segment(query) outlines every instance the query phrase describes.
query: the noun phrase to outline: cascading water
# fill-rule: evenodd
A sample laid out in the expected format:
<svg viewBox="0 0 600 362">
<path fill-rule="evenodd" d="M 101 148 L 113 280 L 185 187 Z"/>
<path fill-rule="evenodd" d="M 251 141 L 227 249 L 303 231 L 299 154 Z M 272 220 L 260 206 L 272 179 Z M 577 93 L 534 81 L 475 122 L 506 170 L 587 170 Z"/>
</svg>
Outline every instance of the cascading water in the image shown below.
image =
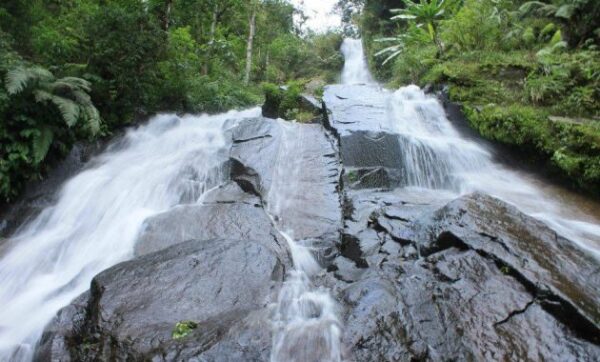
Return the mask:
<svg viewBox="0 0 600 362">
<path fill-rule="evenodd" d="M 143 221 L 150 216 L 164 211 L 177 204 L 196 202 L 205 191 L 223 180 L 220 165 L 228 158 L 228 139 L 223 132 L 228 122 L 260 115 L 260 109 L 239 112 L 231 112 L 216 116 L 188 116 L 181 118 L 171 115 L 157 116 L 146 125 L 128 132 L 123 141 L 94 160 L 89 168 L 74 177 L 63 186 L 57 203 L 43 212 L 8 241 L 13 246 L 0 257 L 0 361 L 26 361 L 31 359 L 33 351 L 44 327 L 59 309 L 89 288 L 90 280 L 101 271 L 132 256 L 135 240 Z"/>
<path fill-rule="evenodd" d="M 341 79 L 343 84 L 369 84 L 374 82 L 372 77 L 368 69 L 368 66 L 364 55 L 363 46 L 361 39 L 357 39 L 345 38 L 342 44 L 341 49 L 345 59 L 345 64 L 342 72 Z"/>
<path fill-rule="evenodd" d="M 267 210 L 281 234 L 287 242 L 295 267 L 289 274 L 279 294 L 274 310 L 274 329 L 271 362 L 286 361 L 341 361 L 341 324 L 337 316 L 336 303 L 325 288 L 314 288 L 310 278 L 321 270 L 312 255 L 310 246 L 294 240 L 294 230 L 283 229 L 286 220 L 281 218 L 288 210 L 300 207 L 303 189 L 298 186 L 298 182 L 302 177 L 302 156 L 306 138 L 305 129 L 294 123 L 280 121 L 279 124 L 282 129 L 282 139 L 280 145 L 272 184 L 267 199 Z"/>
<path fill-rule="evenodd" d="M 427 95 L 417 86 L 411 85 L 391 93 L 381 89 L 381 95 L 387 98 L 387 119 L 382 121 L 382 127 L 398 135 L 402 154 L 404 168 L 402 177 L 404 186 L 447 191 L 454 191 L 457 195 L 477 191 L 483 191 L 515 205 L 523 211 L 545 222 L 557 232 L 574 241 L 594 254 L 600 257 L 600 207 L 582 197 L 547 183 L 532 174 L 512 170 L 494 161 L 491 152 L 483 146 L 462 136 L 449 121 L 441 104 L 435 97 Z M 362 74 L 369 71 L 366 65 L 355 60 L 363 59 L 362 48 L 357 45 L 344 47 L 347 61 L 344 70 L 344 74 Z M 354 85 L 355 79 L 347 76 L 345 83 Z M 343 44 L 357 44 L 359 40 L 352 40 Z M 363 67 L 361 71 L 354 67 Z"/>
</svg>

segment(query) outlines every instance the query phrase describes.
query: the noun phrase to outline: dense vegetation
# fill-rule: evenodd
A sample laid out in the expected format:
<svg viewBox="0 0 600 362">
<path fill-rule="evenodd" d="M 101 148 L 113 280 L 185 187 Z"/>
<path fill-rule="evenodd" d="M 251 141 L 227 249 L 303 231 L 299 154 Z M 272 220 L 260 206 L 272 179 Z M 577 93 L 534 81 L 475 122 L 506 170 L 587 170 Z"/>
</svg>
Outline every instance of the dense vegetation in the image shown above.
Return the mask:
<svg viewBox="0 0 600 362">
<path fill-rule="evenodd" d="M 112 131 L 160 111 L 195 112 L 212 112 L 258 104 L 262 98 L 261 82 L 285 83 L 293 79 L 304 84 L 310 80 L 319 82 L 332 81 L 341 66 L 341 59 L 337 50 L 341 41 L 340 34 L 301 34 L 293 19 L 302 17 L 286 0 L 11 0 L 0 3 L 0 202 L 15 198 L 28 180 L 41 178 L 51 164 L 69 151 L 74 142 L 109 135 Z"/>
<path fill-rule="evenodd" d="M 358 0 L 365 8 L 359 20 L 373 69 L 379 78 L 395 86 L 412 83 L 448 86 L 450 100 L 461 102 L 469 123 L 485 137 L 501 143 L 527 157 L 543 170 L 552 172 L 576 187 L 600 196 L 600 50 L 600 2 L 595 0 L 557 0 L 535 1 L 505 0 Z"/>
</svg>

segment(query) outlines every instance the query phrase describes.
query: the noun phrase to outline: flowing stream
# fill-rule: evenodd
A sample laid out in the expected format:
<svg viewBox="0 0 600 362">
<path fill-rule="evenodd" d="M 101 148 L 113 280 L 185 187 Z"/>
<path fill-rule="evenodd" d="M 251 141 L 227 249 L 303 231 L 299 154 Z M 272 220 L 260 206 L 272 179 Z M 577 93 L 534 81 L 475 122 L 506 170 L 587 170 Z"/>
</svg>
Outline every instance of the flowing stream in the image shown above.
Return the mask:
<svg viewBox="0 0 600 362">
<path fill-rule="evenodd" d="M 407 188 L 440 190 L 440 198 L 447 198 L 449 190 L 457 196 L 475 191 L 482 191 L 515 205 L 521 210 L 543 221 L 560 234 L 572 240 L 600 258 L 600 205 L 596 202 L 549 183 L 532 173 L 516 170 L 494 161 L 492 150 L 474 140 L 463 137 L 448 119 L 442 106 L 437 98 L 426 94 L 416 85 L 406 86 L 392 92 L 372 84 L 360 40 L 347 38 L 342 47 L 347 61 L 343 72 L 345 85 L 365 84 L 369 87 L 377 87 L 382 97 L 386 97 L 387 119 L 381 120 L 383 128 L 398 135 L 403 159 L 404 168 L 402 177 Z"/>
<path fill-rule="evenodd" d="M 286 239 L 295 267 L 289 274 L 280 292 L 275 307 L 273 344 L 271 356 L 271 362 L 316 361 L 341 361 L 341 325 L 337 313 L 336 303 L 325 288 L 315 288 L 310 278 L 322 270 L 312 255 L 310 246 L 294 239 L 294 229 L 283 229 L 286 220 L 281 218 L 288 210 L 301 207 L 303 188 L 298 187 L 298 182 L 302 177 L 302 155 L 306 137 L 305 128 L 293 123 L 279 120 L 279 124 L 282 128 L 282 137 L 275 167 L 275 174 L 267 199 L 267 209 L 280 233 Z"/>
<path fill-rule="evenodd" d="M 56 204 L 43 212 L 8 241 L 12 246 L 0 259 L 0 361 L 29 361 L 45 326 L 59 310 L 89 288 L 91 279 L 101 271 L 131 257 L 138 232 L 145 218 L 165 211 L 177 204 L 197 202 L 203 193 L 223 180 L 219 166 L 228 156 L 228 141 L 223 129 L 237 120 L 260 115 L 260 108 L 239 112 L 231 112 L 216 116 L 190 116 L 179 118 L 173 115 L 157 116 L 146 125 L 128 132 L 123 140 L 92 161 L 88 168 L 71 179 L 63 186 Z"/>
</svg>

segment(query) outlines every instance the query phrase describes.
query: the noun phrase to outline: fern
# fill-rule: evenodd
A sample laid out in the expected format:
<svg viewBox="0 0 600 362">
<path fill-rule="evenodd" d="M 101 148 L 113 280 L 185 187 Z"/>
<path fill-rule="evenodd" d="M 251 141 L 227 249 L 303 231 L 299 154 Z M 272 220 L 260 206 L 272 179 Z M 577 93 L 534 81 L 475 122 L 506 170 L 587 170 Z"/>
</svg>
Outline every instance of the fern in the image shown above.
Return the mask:
<svg viewBox="0 0 600 362">
<path fill-rule="evenodd" d="M 53 96 L 51 99 L 51 102 L 56 105 L 60 112 L 62 117 L 68 126 L 71 127 L 75 125 L 79 119 L 80 111 L 79 105 L 73 101 L 69 99 L 57 96 Z"/>
<path fill-rule="evenodd" d="M 89 130 L 90 130 L 92 134 L 95 134 L 99 132 L 101 123 L 101 119 L 99 113 L 96 108 L 92 105 L 91 105 L 84 107 L 84 111 L 86 119 L 87 126 Z"/>
<path fill-rule="evenodd" d="M 25 89 L 30 82 L 47 81 L 53 79 L 54 77 L 51 72 L 41 67 L 36 66 L 34 67 L 17 67 L 7 72 L 5 82 L 5 86 L 8 94 L 13 95 L 20 93 Z"/>
<path fill-rule="evenodd" d="M 32 149 L 34 162 L 37 164 L 44 160 L 52 143 L 53 139 L 53 134 L 52 130 L 48 127 L 42 127 L 38 135 L 33 138 Z"/>
<path fill-rule="evenodd" d="M 77 124 L 80 120 L 86 123 L 83 125 L 93 134 L 97 133 L 100 129 L 101 119 L 97 110 L 94 106 L 88 93 L 91 91 L 91 84 L 86 80 L 75 77 L 66 77 L 58 79 L 49 71 L 43 67 L 35 66 L 27 67 L 23 66 L 19 66 L 7 72 L 5 85 L 8 95 L 16 95 L 24 92 L 29 89 L 34 98 L 35 102 L 45 104 L 50 103 L 57 107 L 61 114 L 62 118 L 69 128 Z"/>
</svg>

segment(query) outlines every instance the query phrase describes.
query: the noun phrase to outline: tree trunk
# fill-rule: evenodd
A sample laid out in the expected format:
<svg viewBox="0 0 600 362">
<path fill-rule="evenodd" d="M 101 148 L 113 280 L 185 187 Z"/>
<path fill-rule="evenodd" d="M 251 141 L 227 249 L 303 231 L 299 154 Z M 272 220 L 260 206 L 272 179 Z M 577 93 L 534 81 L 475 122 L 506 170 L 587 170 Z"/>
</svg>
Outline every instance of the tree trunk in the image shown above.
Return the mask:
<svg viewBox="0 0 600 362">
<path fill-rule="evenodd" d="M 209 40 L 207 52 L 205 61 L 202 67 L 202 74 L 207 76 L 208 72 L 208 67 L 212 54 L 212 48 L 214 45 L 216 33 L 216 28 L 218 20 L 218 12 L 219 8 L 218 4 L 215 4 L 212 14 L 211 26 L 210 27 Z"/>
<path fill-rule="evenodd" d="M 164 31 L 168 31 L 170 18 L 170 14 L 172 9 L 173 1 L 175 0 L 166 0 L 165 3 L 165 11 L 163 19 L 163 29 Z"/>
<path fill-rule="evenodd" d="M 245 85 L 249 84 L 250 79 L 250 75 L 252 64 L 252 58 L 253 42 L 255 34 L 256 7 L 255 5 L 252 10 L 249 27 L 249 34 L 247 43 L 246 58 L 246 65 L 244 81 Z"/>
</svg>

